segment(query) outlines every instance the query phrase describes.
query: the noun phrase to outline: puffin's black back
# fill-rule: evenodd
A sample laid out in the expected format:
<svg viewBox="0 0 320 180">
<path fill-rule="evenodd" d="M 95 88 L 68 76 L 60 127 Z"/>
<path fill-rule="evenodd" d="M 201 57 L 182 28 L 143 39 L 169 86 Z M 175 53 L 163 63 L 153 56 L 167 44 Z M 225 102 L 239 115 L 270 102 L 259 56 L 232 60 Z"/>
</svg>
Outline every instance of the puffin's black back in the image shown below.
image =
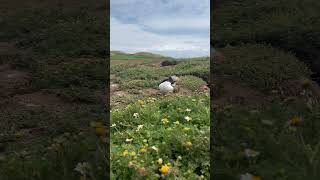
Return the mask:
<svg viewBox="0 0 320 180">
<path fill-rule="evenodd" d="M 171 77 L 171 75 L 169 78 L 165 79 L 160 83 L 162 83 L 166 81 L 168 81 L 172 84 L 174 84 L 175 83 Z"/>
</svg>

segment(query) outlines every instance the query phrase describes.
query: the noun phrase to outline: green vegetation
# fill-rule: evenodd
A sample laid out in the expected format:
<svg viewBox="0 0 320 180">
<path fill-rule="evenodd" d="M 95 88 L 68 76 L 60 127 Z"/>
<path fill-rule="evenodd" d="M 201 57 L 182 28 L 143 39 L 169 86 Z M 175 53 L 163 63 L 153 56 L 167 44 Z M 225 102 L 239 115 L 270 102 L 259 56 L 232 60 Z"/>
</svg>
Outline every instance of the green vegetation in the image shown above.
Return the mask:
<svg viewBox="0 0 320 180">
<path fill-rule="evenodd" d="M 215 174 L 214 177 L 221 179 L 238 179 L 240 174 L 250 173 L 258 176 L 264 179 L 277 179 L 282 180 L 287 179 L 294 180 L 298 180 L 302 177 L 309 179 L 318 179 L 320 170 L 319 159 L 319 149 L 320 145 L 319 141 L 320 135 L 317 131 L 319 127 L 320 112 L 319 111 L 319 103 L 309 104 L 301 102 L 296 102 L 289 105 L 277 102 L 264 107 L 232 106 L 218 108 L 216 112 L 216 126 L 214 139 L 217 145 L 213 148 L 213 157 L 216 165 L 214 170 Z"/>
<path fill-rule="evenodd" d="M 1 21 L 3 29 L 0 39 L 7 40 L 17 40 L 14 45 L 18 48 L 27 50 L 33 55 L 40 55 L 46 57 L 73 57 L 90 56 L 104 58 L 106 57 L 107 53 L 105 41 L 107 34 L 104 30 L 108 25 L 104 18 L 93 16 L 88 13 L 88 9 L 54 8 L 48 9 L 31 9 L 23 10 L 9 14 Z"/>
<path fill-rule="evenodd" d="M 21 5 L 17 2 L 7 9 L 2 11 L 0 23 L 1 28 L 0 41 L 3 48 L 0 52 L 0 67 L 10 67 L 2 71 L 1 82 L 16 83 L 7 78 L 13 71 L 19 75 L 15 78 L 20 81 L 19 74 L 27 74 L 24 80 L 27 82 L 19 93 L 11 92 L 11 96 L 4 96 L 1 90 L 0 117 L 0 180 L 40 179 L 62 179 L 69 180 L 82 178 L 91 179 L 105 179 L 110 175 L 106 170 L 108 160 L 105 156 L 107 149 L 105 134 L 100 131 L 105 129 L 104 123 L 105 109 L 101 96 L 105 96 L 105 87 L 108 79 L 106 58 L 108 47 L 107 43 L 108 34 L 105 30 L 108 25 L 104 12 L 105 8 L 102 3 L 89 3 L 82 1 L 72 3 L 65 1 L 58 4 L 51 2 L 47 4 L 36 1 L 37 7 Z M 98 127 L 89 127 L 96 121 L 100 122 Z M 4 4 L 9 7 L 11 1 Z M 22 4 L 28 4 L 29 1 Z"/>
<path fill-rule="evenodd" d="M 206 85 L 206 82 L 202 79 L 194 76 L 188 75 L 186 76 L 182 76 L 181 79 L 181 86 L 191 90 L 194 91 L 198 90 L 205 85 Z"/>
<path fill-rule="evenodd" d="M 173 58 L 151 53 L 143 52 L 136 53 L 132 54 L 128 54 L 123 52 L 115 51 L 111 51 L 111 60 L 148 60 L 152 61 L 157 60 L 162 60 L 173 59 Z"/>
<path fill-rule="evenodd" d="M 235 79 L 239 79 L 241 83 L 245 84 L 262 91 L 268 91 L 279 88 L 286 82 L 292 80 L 296 80 L 304 77 L 306 78 L 310 76 L 310 72 L 304 63 L 298 60 L 295 56 L 290 53 L 287 53 L 275 48 L 269 46 L 258 44 L 243 44 L 243 45 L 231 47 L 227 47 L 220 50 L 225 54 L 226 61 L 225 63 L 219 64 L 214 67 L 214 73 L 218 75 L 228 75 Z"/>
<path fill-rule="evenodd" d="M 111 172 L 112 179 L 144 179 L 146 178 L 157 179 L 163 176 L 167 179 L 196 179 L 202 176 L 209 179 L 209 135 L 210 131 L 209 110 L 209 100 L 208 96 L 194 96 L 190 97 L 173 97 L 149 98 L 144 101 L 140 100 L 126 106 L 127 108 L 113 109 L 111 116 L 111 161 L 112 165 Z M 159 170 L 165 165 L 169 168 L 169 172 Z"/>
<path fill-rule="evenodd" d="M 303 1 L 295 0 L 283 0 L 279 1 L 271 0 L 240 0 L 238 1 L 228 1 L 220 2 L 219 7 L 213 11 L 211 15 L 212 25 L 211 42 L 218 47 L 222 47 L 228 44 L 234 45 L 238 45 L 242 43 L 266 43 L 271 44 L 276 47 L 294 52 L 311 66 L 316 57 L 319 57 L 318 50 L 320 48 L 319 39 L 320 24 L 318 20 L 320 17 L 318 10 L 320 7 L 320 2 L 316 0 L 307 0 Z"/>
<path fill-rule="evenodd" d="M 103 18 L 100 18 L 89 13 L 87 9 L 55 8 L 50 9 L 31 9 L 18 11 L 5 17 L 2 21 L 4 32 L 0 37 L 4 41 L 14 41 L 13 48 L 8 51 L 0 54 L 0 64 L 9 64 L 16 68 L 22 68 L 33 73 L 31 86 L 36 90 L 45 89 L 49 91 L 63 96 L 70 100 L 81 100 L 89 102 L 96 101 L 88 94 L 92 95 L 92 91 L 103 88 L 107 79 L 105 58 L 107 54 L 105 41 L 106 39 L 106 33 L 104 30 L 107 25 Z"/>
<path fill-rule="evenodd" d="M 165 66 L 161 67 L 155 63 L 159 59 L 146 59 L 145 61 L 133 63 L 129 61 L 121 64 L 113 63 L 118 59 L 112 58 L 111 63 L 111 85 L 119 86 L 111 94 L 111 104 L 112 108 L 111 117 L 111 179 L 158 179 L 162 177 L 166 179 L 209 179 L 209 141 L 210 126 L 209 115 L 209 100 L 208 93 L 202 90 L 203 86 L 207 85 L 207 81 L 209 72 L 209 58 L 196 58 L 181 60 L 175 65 Z M 177 84 L 181 90 L 174 94 L 163 95 L 159 94 L 158 86 L 161 81 L 172 75 L 176 75 L 182 79 Z M 182 93 L 187 91 L 187 95 Z"/>
<path fill-rule="evenodd" d="M 312 0 L 301 1 L 295 0 L 283 0 L 279 1 L 269 0 L 243 0 L 231 1 L 227 0 L 220 3 L 211 14 L 212 25 L 211 34 L 211 43 L 225 55 L 225 61 L 221 63 L 213 63 L 213 70 L 216 97 L 214 106 L 215 110 L 214 129 L 211 129 L 211 137 L 214 141 L 212 159 L 215 165 L 213 171 L 214 179 L 229 180 L 235 180 L 248 173 L 254 177 L 250 179 L 268 179 L 283 180 L 318 179 L 320 170 L 319 159 L 320 136 L 316 130 L 319 126 L 319 103 L 317 94 L 320 90 L 318 86 L 307 80 L 304 81 L 300 79 L 310 79 L 311 71 L 320 72 L 316 65 L 319 58 L 319 33 L 320 26 L 318 9 L 320 5 L 318 1 Z M 239 104 L 225 99 L 240 97 L 245 101 Z"/>
<path fill-rule="evenodd" d="M 111 64 L 111 75 L 113 75 L 110 80 L 120 84 L 122 90 L 139 90 L 147 88 L 157 88 L 157 87 L 161 81 L 169 76 L 174 74 L 178 76 L 187 76 L 186 80 L 190 81 L 198 82 L 198 84 L 205 84 L 201 79 L 207 80 L 209 72 L 209 62 L 208 58 L 201 58 L 203 59 L 190 60 L 182 61 L 174 66 L 167 66 L 163 67 L 157 66 L 150 66 L 150 63 L 138 64 Z M 188 83 L 187 81 L 183 81 L 182 83 Z M 187 88 L 191 87 L 187 85 Z M 193 87 L 191 90 L 195 90 Z M 202 78 L 199 80 L 197 79 Z"/>
</svg>

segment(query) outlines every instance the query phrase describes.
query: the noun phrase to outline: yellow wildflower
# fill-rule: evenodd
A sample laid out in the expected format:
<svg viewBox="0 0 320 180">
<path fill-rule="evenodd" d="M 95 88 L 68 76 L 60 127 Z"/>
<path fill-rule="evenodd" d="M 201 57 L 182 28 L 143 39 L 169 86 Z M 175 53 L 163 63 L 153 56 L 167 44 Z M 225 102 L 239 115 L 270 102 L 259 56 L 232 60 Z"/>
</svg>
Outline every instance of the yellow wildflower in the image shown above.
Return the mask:
<svg viewBox="0 0 320 180">
<path fill-rule="evenodd" d="M 191 147 L 192 146 L 192 142 L 191 141 L 187 141 L 185 145 L 187 146 L 185 147 Z"/>
<path fill-rule="evenodd" d="M 56 152 L 57 152 L 61 151 L 61 147 L 62 148 L 60 144 L 58 143 L 54 143 L 54 145 L 53 143 L 51 147 L 53 151 L 54 150 Z"/>
<path fill-rule="evenodd" d="M 161 120 L 163 124 L 168 124 L 169 122 L 168 118 L 164 118 Z"/>
<path fill-rule="evenodd" d="M 187 127 L 183 129 L 185 130 L 183 131 L 187 132 L 191 129 Z"/>
<path fill-rule="evenodd" d="M 94 127 L 96 128 L 103 127 L 103 123 L 99 121 L 97 122 L 95 122 Z"/>
<path fill-rule="evenodd" d="M 261 180 L 261 177 L 257 176 L 253 176 L 252 179 L 253 180 Z"/>
<path fill-rule="evenodd" d="M 138 102 L 141 106 L 145 104 L 146 103 L 142 100 L 138 100 Z"/>
<path fill-rule="evenodd" d="M 170 169 L 167 165 L 162 165 L 161 169 L 160 170 L 161 174 L 168 174 Z"/>
<path fill-rule="evenodd" d="M 136 153 L 134 151 L 129 154 L 132 156 L 136 156 Z"/>
<path fill-rule="evenodd" d="M 103 126 L 99 127 L 101 126 L 97 126 L 95 129 L 95 132 L 98 137 L 99 135 L 99 137 L 104 135 L 105 133 L 105 128 Z"/>
<path fill-rule="evenodd" d="M 290 123 L 292 124 L 290 125 L 296 126 L 300 124 L 301 124 L 302 120 L 300 117 L 296 116 L 292 118 Z"/>
<path fill-rule="evenodd" d="M 15 137 L 18 138 L 20 138 L 24 135 L 20 132 L 16 132 L 18 133 L 15 133 Z"/>
<path fill-rule="evenodd" d="M 128 155 L 129 154 L 128 150 L 124 150 L 122 154 L 124 156 Z"/>
<path fill-rule="evenodd" d="M 180 123 L 181 122 L 178 121 L 174 122 L 174 124 L 179 125 Z"/>
<path fill-rule="evenodd" d="M 141 153 L 146 153 L 148 151 L 144 148 L 143 148 L 141 149 L 140 150 Z"/>
</svg>

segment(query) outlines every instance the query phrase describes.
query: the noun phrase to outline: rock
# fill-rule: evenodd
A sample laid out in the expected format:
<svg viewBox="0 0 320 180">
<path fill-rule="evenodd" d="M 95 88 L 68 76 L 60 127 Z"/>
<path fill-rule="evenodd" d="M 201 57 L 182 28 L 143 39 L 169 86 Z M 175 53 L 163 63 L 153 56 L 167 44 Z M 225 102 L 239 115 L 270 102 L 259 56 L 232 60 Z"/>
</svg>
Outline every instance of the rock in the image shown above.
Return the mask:
<svg viewBox="0 0 320 180">
<path fill-rule="evenodd" d="M 166 66 L 173 66 L 178 64 L 178 61 L 171 60 L 168 60 L 161 62 L 160 66 L 163 66 L 161 67 Z"/>
</svg>

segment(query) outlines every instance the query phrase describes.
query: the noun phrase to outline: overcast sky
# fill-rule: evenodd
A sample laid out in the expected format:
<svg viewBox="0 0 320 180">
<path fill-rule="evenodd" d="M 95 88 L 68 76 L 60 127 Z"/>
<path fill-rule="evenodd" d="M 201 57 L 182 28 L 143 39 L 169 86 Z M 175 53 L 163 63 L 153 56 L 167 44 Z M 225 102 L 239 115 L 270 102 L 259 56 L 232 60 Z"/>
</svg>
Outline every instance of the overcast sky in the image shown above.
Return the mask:
<svg viewBox="0 0 320 180">
<path fill-rule="evenodd" d="M 111 31 L 111 50 L 118 50 L 130 53 L 139 52 L 143 51 L 156 53 L 169 56 L 178 57 L 188 57 L 209 56 L 210 42 L 210 9 L 209 0 L 111 0 L 111 21 L 110 25 Z"/>
</svg>

